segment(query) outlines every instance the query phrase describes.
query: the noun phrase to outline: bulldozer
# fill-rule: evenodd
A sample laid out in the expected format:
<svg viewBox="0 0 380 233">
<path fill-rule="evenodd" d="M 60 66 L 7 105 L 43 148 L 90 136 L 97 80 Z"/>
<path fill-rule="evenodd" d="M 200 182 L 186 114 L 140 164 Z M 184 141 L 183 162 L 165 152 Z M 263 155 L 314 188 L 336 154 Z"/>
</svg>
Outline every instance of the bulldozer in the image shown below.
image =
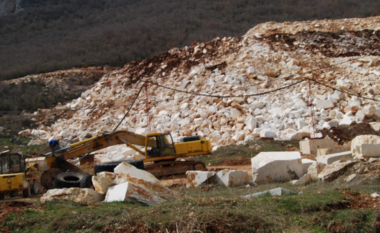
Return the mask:
<svg viewBox="0 0 380 233">
<path fill-rule="evenodd" d="M 126 161 L 139 168 L 148 171 L 157 177 L 162 177 L 170 175 L 183 174 L 190 170 L 205 170 L 206 168 L 202 162 L 196 161 L 176 161 L 180 158 L 211 154 L 212 150 L 210 141 L 196 136 L 185 137 L 178 143 L 174 143 L 170 133 L 152 133 L 145 136 L 128 131 L 116 131 L 111 133 L 106 133 L 72 144 L 69 146 L 55 151 L 56 156 L 52 156 L 50 152 L 46 154 L 46 162 L 50 169 L 44 172 L 41 176 L 41 184 L 48 189 L 55 188 L 58 180 L 62 187 L 69 187 L 73 186 L 80 187 L 84 187 L 88 184 L 92 174 L 79 167 L 72 164 L 66 160 L 86 156 L 93 152 L 110 146 L 124 144 L 133 149 L 146 158 L 139 160 Z M 95 173 L 103 171 L 112 171 L 115 166 L 122 161 L 99 164 L 95 164 Z M 149 166 L 143 164 L 151 162 Z"/>
<path fill-rule="evenodd" d="M 13 196 L 17 196 L 19 192 L 22 192 L 23 197 L 26 198 L 31 196 L 31 194 L 38 194 L 39 190 L 39 183 L 37 179 L 30 173 L 30 168 L 26 167 L 24 154 L 16 153 L 11 153 L 8 151 L 0 152 L 0 200 L 3 200 L 7 194 Z"/>
</svg>

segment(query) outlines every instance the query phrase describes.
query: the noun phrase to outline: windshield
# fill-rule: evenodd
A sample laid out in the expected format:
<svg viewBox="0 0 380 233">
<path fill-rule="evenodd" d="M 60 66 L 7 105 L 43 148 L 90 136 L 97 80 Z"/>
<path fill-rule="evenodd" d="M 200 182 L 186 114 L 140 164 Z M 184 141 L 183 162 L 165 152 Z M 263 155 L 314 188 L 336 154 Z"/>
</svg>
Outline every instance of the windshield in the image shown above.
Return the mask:
<svg viewBox="0 0 380 233">
<path fill-rule="evenodd" d="M 1 156 L 1 163 L 0 170 L 1 174 L 5 174 L 16 173 L 22 172 L 23 168 L 21 163 L 21 159 L 19 154 L 6 154 Z"/>
</svg>

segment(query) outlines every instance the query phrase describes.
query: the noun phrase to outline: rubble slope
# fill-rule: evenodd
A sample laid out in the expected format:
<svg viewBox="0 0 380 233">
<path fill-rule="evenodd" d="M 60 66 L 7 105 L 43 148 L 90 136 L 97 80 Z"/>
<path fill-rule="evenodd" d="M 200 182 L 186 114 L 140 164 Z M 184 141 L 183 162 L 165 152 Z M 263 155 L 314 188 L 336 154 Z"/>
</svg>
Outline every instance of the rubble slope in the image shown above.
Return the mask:
<svg viewBox="0 0 380 233">
<path fill-rule="evenodd" d="M 195 43 L 188 47 L 171 49 L 167 53 L 145 60 L 128 63 L 121 69 L 108 73 L 92 88 L 82 93 L 81 97 L 64 106 L 60 106 L 50 110 L 39 110 L 51 113 L 70 111 L 74 113 L 59 119 L 51 126 L 40 125 L 40 131 L 35 131 L 43 141 L 53 137 L 70 141 L 81 140 L 86 136 L 113 131 L 123 118 L 141 88 L 141 92 L 130 112 L 117 128 L 141 134 L 148 134 L 149 126 L 146 101 L 148 97 L 149 107 L 150 127 L 152 132 L 170 132 L 176 142 L 181 136 L 199 135 L 210 139 L 214 147 L 251 140 L 258 137 L 288 139 L 318 136 L 315 131 L 341 125 L 348 125 L 361 122 L 376 122 L 380 116 L 380 108 L 377 101 L 380 90 L 379 80 L 380 70 L 379 44 L 380 38 L 380 17 L 276 23 L 272 22 L 261 24 L 248 31 L 244 36 L 236 38 L 216 38 L 206 43 Z M 148 81 L 148 94 L 142 86 Z"/>
</svg>

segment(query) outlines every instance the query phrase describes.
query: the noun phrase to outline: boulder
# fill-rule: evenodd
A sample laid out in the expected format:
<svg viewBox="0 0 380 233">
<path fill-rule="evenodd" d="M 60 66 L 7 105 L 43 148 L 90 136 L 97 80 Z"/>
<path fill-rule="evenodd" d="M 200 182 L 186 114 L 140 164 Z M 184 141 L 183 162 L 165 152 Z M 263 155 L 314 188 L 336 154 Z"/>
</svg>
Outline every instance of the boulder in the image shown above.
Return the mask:
<svg viewBox="0 0 380 233">
<path fill-rule="evenodd" d="M 308 172 L 306 173 L 311 175 L 311 179 L 314 180 L 318 180 L 318 174 L 323 170 L 326 165 L 325 164 L 321 164 L 316 162 L 313 162 L 312 165 L 310 165 L 307 171 Z"/>
<path fill-rule="evenodd" d="M 332 108 L 334 107 L 334 103 L 330 100 L 319 100 L 318 102 L 317 100 L 316 106 L 317 108 L 322 109 L 327 109 Z"/>
<path fill-rule="evenodd" d="M 324 182 L 325 181 L 331 181 L 335 179 L 343 172 L 345 168 L 353 165 L 357 162 L 355 161 L 348 161 L 346 162 L 336 162 L 325 166 L 323 170 L 318 174 L 318 179 Z"/>
<path fill-rule="evenodd" d="M 300 149 L 301 153 L 306 154 L 316 154 L 318 148 L 334 148 L 335 146 L 335 141 L 327 137 L 323 139 L 304 140 L 302 140 L 298 143 L 300 144 Z"/>
<path fill-rule="evenodd" d="M 50 201 L 61 199 L 65 199 L 70 200 L 88 205 L 93 203 L 100 202 L 104 200 L 104 195 L 102 195 L 98 193 L 94 190 L 89 188 L 64 188 L 62 189 L 51 189 L 46 192 L 40 199 L 41 203 L 43 204 Z"/>
<path fill-rule="evenodd" d="M 358 159 L 362 159 L 365 157 L 379 157 L 380 155 L 378 152 L 380 148 L 380 136 L 374 135 L 362 135 L 355 137 L 351 142 L 351 151 L 354 158 Z"/>
<path fill-rule="evenodd" d="M 299 152 L 262 152 L 257 155 L 251 159 L 252 172 L 253 176 L 253 182 L 256 183 L 281 182 L 297 179 L 304 174 L 302 165 L 301 156 Z"/>
<path fill-rule="evenodd" d="M 249 183 L 249 177 L 247 172 L 246 171 L 236 170 L 230 170 L 226 169 L 216 173 L 216 182 L 221 185 L 223 185 L 227 187 L 232 186 L 247 184 Z"/>
<path fill-rule="evenodd" d="M 324 164 L 326 165 L 331 164 L 336 161 L 343 160 L 351 160 L 353 159 L 351 151 L 347 151 L 343 152 L 337 153 L 321 156 L 317 156 L 317 162 L 320 163 Z"/>
<path fill-rule="evenodd" d="M 192 187 L 196 187 L 204 183 L 213 182 L 210 178 L 214 178 L 214 177 L 216 173 L 212 171 L 187 171 L 186 174 L 187 177 L 186 182 L 186 186 L 187 188 Z"/>
<path fill-rule="evenodd" d="M 125 201 L 145 204 L 149 206 L 154 206 L 166 201 L 170 201 L 179 199 L 183 199 L 182 195 L 162 185 L 157 185 L 151 182 L 143 180 L 139 180 L 138 182 L 127 182 L 116 185 L 109 188 L 104 201 L 107 202 L 121 201 Z"/>
</svg>

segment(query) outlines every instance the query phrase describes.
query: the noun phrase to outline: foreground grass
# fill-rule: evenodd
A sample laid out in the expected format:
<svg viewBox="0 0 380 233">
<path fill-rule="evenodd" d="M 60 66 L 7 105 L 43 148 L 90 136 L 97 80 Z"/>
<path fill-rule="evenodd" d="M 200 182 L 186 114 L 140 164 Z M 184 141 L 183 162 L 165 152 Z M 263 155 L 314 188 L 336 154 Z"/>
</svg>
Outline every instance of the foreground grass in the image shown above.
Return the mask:
<svg viewBox="0 0 380 233">
<path fill-rule="evenodd" d="M 271 184 L 254 187 L 248 187 L 242 186 L 231 188 L 210 185 L 208 191 L 202 188 L 176 189 L 190 198 L 187 199 L 163 203 L 155 207 L 151 207 L 123 202 L 115 203 L 99 203 L 87 206 L 65 200 L 52 202 L 40 206 L 38 210 L 29 209 L 20 215 L 10 215 L 4 223 L 11 230 L 15 232 L 112 232 L 116 231 L 125 232 L 259 232 L 368 232 L 373 231 L 374 221 L 380 214 L 375 210 L 362 210 L 350 209 L 348 204 L 349 200 L 342 195 L 342 191 L 315 183 L 306 188 L 289 187 L 286 183 L 279 186 L 291 189 L 297 192 L 302 191 L 302 194 L 277 197 L 266 196 L 258 198 L 244 199 L 240 196 L 278 187 L 280 184 Z"/>
</svg>

